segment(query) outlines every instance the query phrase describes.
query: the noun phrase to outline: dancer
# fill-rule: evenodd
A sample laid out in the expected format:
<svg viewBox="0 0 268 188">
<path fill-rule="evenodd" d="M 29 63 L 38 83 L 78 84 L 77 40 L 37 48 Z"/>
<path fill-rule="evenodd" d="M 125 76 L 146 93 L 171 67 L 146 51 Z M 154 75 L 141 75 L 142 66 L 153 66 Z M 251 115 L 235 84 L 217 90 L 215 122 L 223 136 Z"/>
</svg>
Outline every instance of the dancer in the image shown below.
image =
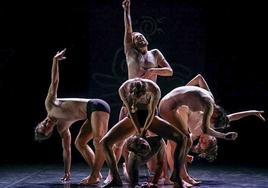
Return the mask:
<svg viewBox="0 0 268 188">
<path fill-rule="evenodd" d="M 45 102 L 46 112 L 47 110 L 47 116 L 43 121 L 39 123 L 35 129 L 35 136 L 36 140 L 41 140 L 48 139 L 51 135 L 55 126 L 62 139 L 64 169 L 63 181 L 69 181 L 71 177 L 71 134 L 69 129 L 72 124 L 80 120 L 85 120 L 75 141 L 75 145 L 85 160 L 92 170 L 89 176 L 81 180 L 81 184 L 88 185 L 97 183 L 101 180 L 102 176 L 100 172 L 104 161 L 104 156 L 100 141 L 107 131 L 110 114 L 110 107 L 106 102 L 100 99 L 67 98 L 58 98 L 57 93 L 59 81 L 59 63 L 65 59 L 64 55 L 66 48 L 60 52 L 57 52 L 53 59 L 51 75 L 51 82 Z M 88 143 L 92 138 L 95 149 L 95 154 L 93 151 L 88 145 Z"/>
<path fill-rule="evenodd" d="M 134 187 L 139 184 L 139 167 L 143 164 L 144 164 L 154 156 L 156 156 L 157 160 L 156 170 L 154 172 L 154 176 L 151 182 L 146 183 L 144 186 L 144 184 L 141 186 L 151 187 L 155 186 L 156 188 L 159 179 L 161 175 L 164 160 L 165 152 L 165 143 L 163 139 L 159 136 L 145 136 L 147 137 L 143 138 L 140 136 L 132 136 L 127 140 L 125 145 L 127 149 L 126 149 L 128 153 L 127 160 L 125 161 L 126 165 L 125 174 L 124 174 L 130 182 L 131 186 Z"/>
<path fill-rule="evenodd" d="M 177 143 L 177 145 L 174 154 L 174 169 L 171 177 L 171 181 L 173 181 L 177 187 L 183 187 L 183 185 L 179 173 L 181 167 L 182 161 L 185 157 L 184 155 L 186 146 L 185 139 L 186 141 L 186 136 L 173 126 L 155 114 L 160 97 L 161 93 L 159 87 L 152 80 L 137 78 L 133 78 L 135 79 L 130 79 L 123 83 L 119 89 L 119 94 L 121 99 L 126 107 L 128 111 L 128 116 L 123 119 L 110 129 L 107 134 L 103 137 L 102 142 L 104 149 L 105 156 L 107 164 L 111 170 L 112 176 L 112 180 L 103 187 L 122 186 L 122 182 L 119 174 L 116 160 L 112 150 L 113 145 L 134 135 L 139 135 L 143 137 L 145 136 L 147 130 L 166 139 L 170 139 Z"/>
<path fill-rule="evenodd" d="M 148 46 L 149 44 L 145 37 L 141 33 L 137 32 L 133 32 L 130 11 L 130 0 L 123 0 L 122 5 L 124 12 L 124 26 L 125 30 L 124 35 L 124 53 L 125 53 L 128 72 L 128 79 L 136 78 L 137 77 L 151 80 L 156 82 L 158 76 L 173 76 L 173 71 L 171 67 L 161 52 L 157 49 L 148 50 Z M 124 143 L 125 140 L 120 141 L 113 147 L 118 162 L 121 156 Z M 126 108 L 123 106 L 120 111 L 119 117 L 119 121 L 126 117 L 128 113 Z M 106 177 L 105 183 L 111 181 L 111 176 L 110 172 L 107 178 Z"/>
<path fill-rule="evenodd" d="M 213 161 L 216 157 L 217 153 L 217 142 L 216 138 L 220 138 L 228 140 L 232 140 L 236 139 L 237 135 L 235 132 L 223 133 L 217 131 L 214 129 L 224 128 L 229 126 L 229 122 L 237 120 L 250 115 L 255 115 L 264 120 L 265 120 L 262 115 L 263 111 L 252 110 L 235 113 L 227 115 L 222 108 L 215 104 L 213 96 L 204 78 L 199 74 L 184 86 L 176 88 L 166 95 L 160 102 L 159 108 L 161 117 L 176 126 L 183 132 L 190 131 L 191 138 L 188 142 L 188 152 L 192 144 L 193 140 L 199 138 L 199 142 L 192 151 L 200 153 L 200 156 L 207 158 L 209 161 Z M 172 141 L 168 141 L 167 146 L 168 161 L 171 171 L 173 167 L 173 162 L 172 155 L 175 145 Z M 196 181 L 188 175 L 185 165 L 181 173 L 181 175 L 184 180 L 189 183 L 195 185 L 201 183 Z M 177 126 L 176 122 L 179 119 L 185 122 L 186 127 L 181 127 Z"/>
</svg>

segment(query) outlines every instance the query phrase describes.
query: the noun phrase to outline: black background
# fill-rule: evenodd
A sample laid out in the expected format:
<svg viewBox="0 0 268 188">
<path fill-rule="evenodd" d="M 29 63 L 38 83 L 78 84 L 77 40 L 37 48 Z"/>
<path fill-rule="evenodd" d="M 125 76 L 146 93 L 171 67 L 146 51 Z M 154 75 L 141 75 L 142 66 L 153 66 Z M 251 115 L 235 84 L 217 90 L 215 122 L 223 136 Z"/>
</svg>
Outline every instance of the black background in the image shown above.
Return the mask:
<svg viewBox="0 0 268 188">
<path fill-rule="evenodd" d="M 44 102 L 50 82 L 50 73 L 52 58 L 57 51 L 67 48 L 66 56 L 67 60 L 60 65 L 60 82 L 58 96 L 65 97 L 103 98 L 112 106 L 112 112 L 109 127 L 116 123 L 121 103 L 117 94 L 117 90 L 121 83 L 126 80 L 127 74 L 123 49 L 123 12 L 120 0 L 116 1 L 91 1 L 47 1 L 31 3 L 9 1 L 5 3 L 1 1 L 0 10 L 0 98 L 1 102 L 0 129 L 0 163 L 41 163 L 62 162 L 61 140 L 56 132 L 50 139 L 42 143 L 38 143 L 34 141 L 33 131 L 36 124 L 46 116 Z M 201 73 L 207 81 L 217 101 L 221 105 L 230 113 L 244 110 L 255 109 L 268 111 L 267 96 L 267 72 L 265 67 L 267 62 L 267 29 L 265 28 L 267 13 L 264 5 L 250 2 L 208 1 L 200 1 L 132 0 L 131 7 L 133 29 L 143 33 L 149 41 L 149 49 L 157 48 L 161 51 L 174 70 L 174 77 L 162 77 L 157 80 L 162 92 L 162 96 L 172 89 L 185 84 L 196 74 Z M 219 140 L 219 154 L 216 163 L 268 166 L 267 139 L 268 125 L 256 117 L 252 116 L 232 123 L 231 131 L 236 131 L 240 134 L 236 141 L 229 141 Z M 71 128 L 74 140 L 82 122 L 77 122 Z M 73 161 L 83 161 L 77 150 L 73 147 Z"/>
</svg>

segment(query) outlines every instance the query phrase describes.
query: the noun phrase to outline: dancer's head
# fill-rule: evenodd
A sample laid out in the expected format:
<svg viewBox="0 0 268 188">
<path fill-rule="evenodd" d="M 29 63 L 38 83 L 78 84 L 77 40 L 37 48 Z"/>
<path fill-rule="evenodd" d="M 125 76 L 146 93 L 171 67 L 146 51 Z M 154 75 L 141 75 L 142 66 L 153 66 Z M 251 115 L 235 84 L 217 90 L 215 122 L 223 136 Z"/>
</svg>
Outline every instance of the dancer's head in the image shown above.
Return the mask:
<svg viewBox="0 0 268 188">
<path fill-rule="evenodd" d="M 46 117 L 42 122 L 38 123 L 38 124 L 35 129 L 35 140 L 40 141 L 48 139 L 52 134 L 54 126 L 55 126 L 56 122 L 51 119 L 48 117 Z"/>
<path fill-rule="evenodd" d="M 140 34 L 142 33 L 136 32 L 132 32 L 132 40 L 135 47 L 135 48 L 140 49 L 148 46 L 149 43 L 148 42 L 144 36 L 145 35 Z"/>
<path fill-rule="evenodd" d="M 229 126 L 229 119 L 225 111 L 221 106 L 215 105 L 213 114 L 211 118 L 211 124 L 212 124 L 214 129 L 223 129 Z"/>
<path fill-rule="evenodd" d="M 139 136 L 133 136 L 129 138 L 126 143 L 127 149 L 132 152 L 136 154 L 137 155 L 142 156 L 146 156 L 150 151 L 151 153 L 151 148 L 148 142 L 143 138 Z"/>
<path fill-rule="evenodd" d="M 196 153 L 199 153 L 199 156 L 206 159 L 211 162 L 215 160 L 217 156 L 217 152 L 218 148 L 217 143 L 217 139 L 214 137 L 206 134 L 202 134 L 199 139 L 198 144 L 195 146 L 194 146 L 192 151 Z"/>
</svg>

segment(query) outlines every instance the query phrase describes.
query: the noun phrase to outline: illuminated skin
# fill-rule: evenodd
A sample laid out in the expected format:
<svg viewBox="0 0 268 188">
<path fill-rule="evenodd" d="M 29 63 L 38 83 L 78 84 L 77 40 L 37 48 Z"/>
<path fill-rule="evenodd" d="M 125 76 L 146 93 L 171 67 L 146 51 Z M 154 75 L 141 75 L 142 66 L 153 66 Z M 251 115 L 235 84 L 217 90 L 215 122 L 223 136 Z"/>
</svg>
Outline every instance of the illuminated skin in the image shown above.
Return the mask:
<svg viewBox="0 0 268 188">
<path fill-rule="evenodd" d="M 61 181 L 69 181 L 71 178 L 71 134 L 69 128 L 74 123 L 81 120 L 85 120 L 75 141 L 75 145 L 87 163 L 91 168 L 91 174 L 87 177 L 81 180 L 81 184 L 88 185 L 98 183 L 102 177 L 100 171 L 104 162 L 104 156 L 100 142 L 101 139 L 107 131 L 110 114 L 103 111 L 95 111 L 91 113 L 91 116 L 88 120 L 87 113 L 87 103 L 92 99 L 74 98 L 58 98 L 57 93 L 59 81 L 59 63 L 66 58 L 64 57 L 65 49 L 56 54 L 53 59 L 51 74 L 51 82 L 45 102 L 45 105 L 47 113 L 45 120 L 38 124 L 35 130 L 36 134 L 36 139 L 39 140 L 38 135 L 42 134 L 45 140 L 52 134 L 54 128 L 56 128 L 62 140 L 64 171 L 64 175 Z M 95 154 L 93 151 L 87 144 L 92 138 L 95 149 Z"/>
<path fill-rule="evenodd" d="M 140 165 L 145 164 L 151 157 L 156 156 L 157 166 L 156 164 L 155 174 L 151 182 L 152 183 L 147 184 L 147 186 L 152 186 L 150 187 L 156 186 L 157 183 L 162 172 L 162 170 L 165 154 L 165 143 L 163 139 L 160 138 L 162 137 L 156 136 L 150 136 L 145 139 L 139 136 L 134 136 L 129 138 L 126 142 L 125 147 L 126 147 L 125 151 L 127 156 L 125 159 L 128 159 L 124 162 L 126 163 L 124 168 L 124 174 L 130 182 L 131 186 L 135 188 L 135 185 L 140 185 L 138 184 L 139 176 L 139 169 Z"/>
<path fill-rule="evenodd" d="M 148 50 L 148 42 L 142 34 L 137 32 L 133 32 L 132 28 L 132 24 L 130 12 L 130 0 L 123 0 L 122 5 L 124 12 L 124 26 L 125 30 L 124 35 L 124 53 L 125 53 L 128 72 L 128 79 L 136 78 L 137 77 L 151 80 L 155 82 L 157 81 L 157 76 L 173 76 L 173 71 L 171 67 L 161 52 L 157 49 Z M 118 162 L 120 159 L 123 147 L 124 141 L 123 141 L 116 144 L 114 148 L 115 154 Z M 122 107 L 120 111 L 119 121 L 126 117 L 128 112 L 126 108 Z M 111 181 L 111 172 L 105 181 L 106 182 Z"/>
<path fill-rule="evenodd" d="M 175 107 L 173 111 L 175 115 L 174 119 L 170 118 L 164 114 L 163 118 L 168 121 L 174 121 L 175 118 L 180 119 L 184 121 L 186 126 L 183 130 L 189 130 L 191 134 L 190 140 L 188 146 L 188 152 L 191 145 L 192 141 L 200 137 L 198 147 L 203 150 L 206 150 L 210 142 L 215 140 L 214 136 L 228 140 L 234 140 L 237 136 L 237 134 L 233 132 L 225 133 L 215 132 L 210 132 L 210 134 L 204 132 L 204 125 L 205 127 L 204 121 L 208 120 L 212 129 L 215 121 L 214 118 L 216 117 L 215 113 L 210 115 L 210 118 L 205 116 L 205 112 L 206 108 L 193 108 L 196 106 L 188 102 L 187 104 L 187 99 L 184 99 L 186 105 L 179 105 L 177 106 L 171 103 L 166 103 L 165 96 L 160 103 L 160 115 L 161 113 L 161 108 L 164 108 L 163 105 L 170 105 Z M 203 100 L 204 102 L 209 101 L 213 102 L 213 97 L 206 82 L 203 77 L 199 74 L 189 82 L 186 86 L 191 86 L 196 85 L 206 90 L 206 91 L 196 89 L 199 93 L 199 91 L 204 92 L 202 97 L 206 97 L 208 95 L 209 100 Z M 243 111 L 227 115 L 229 122 L 237 120 L 251 115 L 255 115 L 264 121 L 265 120 L 262 115 L 263 111 L 251 110 L 247 111 Z M 172 154 L 174 150 L 174 144 L 172 141 L 168 141 L 167 146 L 167 152 L 168 156 L 167 157 L 169 166 L 172 171 L 173 165 L 173 160 L 170 154 Z M 189 176 L 186 169 L 186 161 L 184 167 L 181 173 L 181 177 L 187 182 L 194 185 L 199 183 Z M 185 94 L 178 93 L 174 90 L 175 93 L 169 93 L 170 98 L 175 98 Z M 192 99 L 197 103 L 202 101 Z M 187 93 L 187 87 L 183 87 L 185 88 L 184 92 Z"/>
<path fill-rule="evenodd" d="M 161 93 L 159 87 L 153 81 L 146 79 L 137 78 L 133 79 L 130 79 L 123 83 L 119 89 L 119 94 L 121 99 L 129 112 L 127 117 L 124 118 L 111 128 L 101 141 L 103 145 L 106 161 L 107 164 L 111 171 L 112 175 L 112 180 L 103 187 L 122 186 L 122 182 L 118 171 L 117 162 L 113 153 L 112 149 L 113 145 L 134 135 L 140 135 L 143 137 L 147 131 L 147 130 L 166 139 L 170 139 L 177 143 L 174 155 L 175 160 L 174 169 L 171 177 L 171 181 L 175 183 L 177 187 L 183 187 L 181 179 L 179 175 L 182 160 L 184 159 L 184 151 L 186 147 L 184 135 L 177 129 L 161 118 L 155 114 L 160 97 Z M 138 120 L 139 118 L 139 111 L 145 110 L 148 112 L 143 125 L 142 126 Z"/>
</svg>

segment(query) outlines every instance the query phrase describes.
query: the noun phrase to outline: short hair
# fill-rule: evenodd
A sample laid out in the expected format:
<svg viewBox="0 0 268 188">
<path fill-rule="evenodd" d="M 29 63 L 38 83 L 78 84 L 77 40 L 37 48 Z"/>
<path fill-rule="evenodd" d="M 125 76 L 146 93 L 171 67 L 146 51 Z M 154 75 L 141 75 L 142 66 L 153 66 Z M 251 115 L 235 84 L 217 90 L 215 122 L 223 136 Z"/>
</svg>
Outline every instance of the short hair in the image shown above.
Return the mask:
<svg viewBox="0 0 268 188">
<path fill-rule="evenodd" d="M 151 153 L 151 148 L 149 143 L 145 139 L 140 136 L 133 136 L 129 138 L 126 142 L 127 149 L 132 152 L 136 154 L 136 155 L 143 156 L 149 153 L 150 151 Z M 146 152 L 143 151 L 146 150 Z"/>
<path fill-rule="evenodd" d="M 224 128 L 228 127 L 229 121 L 229 119 L 226 112 L 225 111 L 221 106 L 216 105 L 216 107 L 214 109 L 215 113 L 216 111 L 217 117 L 216 116 L 215 121 L 214 128 L 217 129 L 226 129 Z"/>
<path fill-rule="evenodd" d="M 213 138 L 209 140 L 209 142 L 208 147 L 204 150 L 199 150 L 200 154 L 198 155 L 199 157 L 207 159 L 209 162 L 213 162 L 217 157 L 218 146 L 217 145 L 217 139 L 215 137 L 211 137 Z"/>
<path fill-rule="evenodd" d="M 47 135 L 46 135 L 42 132 L 38 131 L 38 129 L 40 125 L 41 124 L 38 124 L 35 129 L 34 132 L 34 137 L 35 141 L 39 141 L 40 142 L 46 140 L 51 137 L 52 133 L 52 132 Z"/>
<path fill-rule="evenodd" d="M 130 93 L 139 98 L 140 97 L 146 93 L 146 83 L 140 80 L 134 80 L 132 84 L 131 82 L 130 89 Z"/>
</svg>

